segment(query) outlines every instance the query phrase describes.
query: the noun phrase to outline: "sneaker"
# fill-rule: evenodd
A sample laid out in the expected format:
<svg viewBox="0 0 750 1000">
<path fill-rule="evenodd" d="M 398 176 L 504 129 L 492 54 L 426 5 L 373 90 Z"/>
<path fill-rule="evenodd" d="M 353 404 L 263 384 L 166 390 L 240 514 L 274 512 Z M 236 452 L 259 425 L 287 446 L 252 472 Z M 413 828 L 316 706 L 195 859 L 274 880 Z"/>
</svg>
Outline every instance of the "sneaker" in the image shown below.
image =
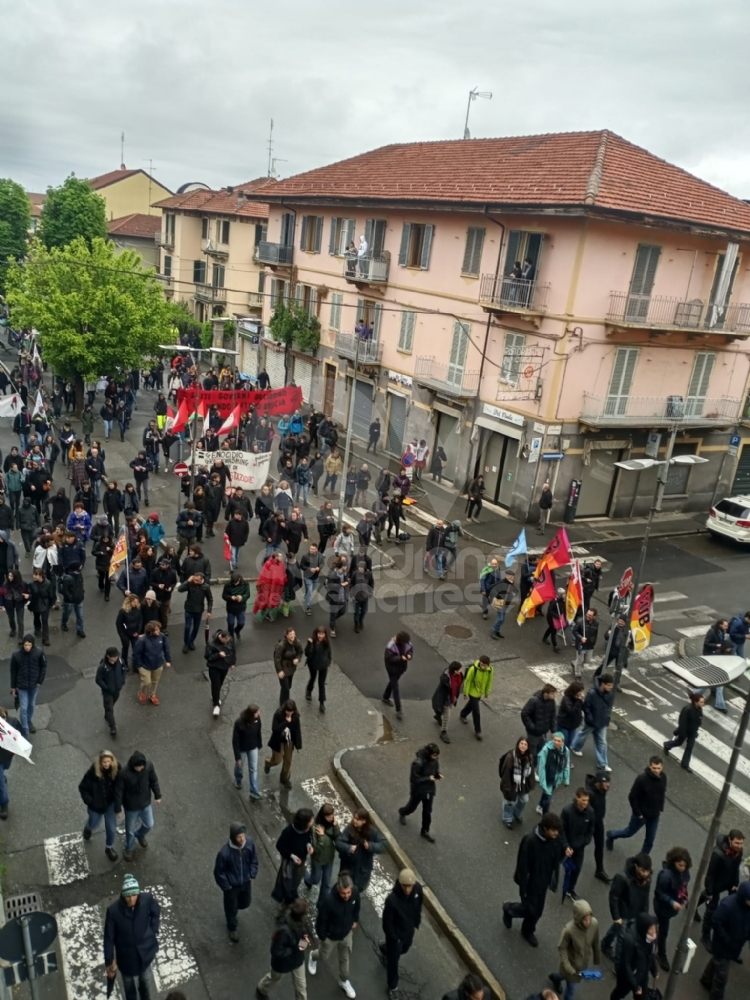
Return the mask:
<svg viewBox="0 0 750 1000">
<path fill-rule="evenodd" d="M 285 781 L 280 781 L 280 784 L 284 787 L 288 789 L 290 789 L 294 786 L 291 780 L 287 780 Z"/>
<path fill-rule="evenodd" d="M 324 714 L 326 710 L 324 702 L 320 702 L 319 705 L 319 711 Z"/>
<path fill-rule="evenodd" d="M 220 706 L 216 705 L 213 709 L 212 715 L 216 718 L 220 716 Z"/>
<path fill-rule="evenodd" d="M 239 790 L 242 789 L 242 782 L 236 782 L 235 780 L 234 787 Z"/>
<path fill-rule="evenodd" d="M 576 756 L 578 757 L 582 757 L 583 755 L 582 751 L 574 750 L 570 751 Z"/>
<path fill-rule="evenodd" d="M 551 972 L 548 976 L 554 987 L 559 996 L 562 992 L 563 987 L 563 983 L 562 976 L 556 972 Z"/>
<path fill-rule="evenodd" d="M 117 730 L 116 728 L 112 728 L 111 730 L 110 728 L 110 735 L 112 738 L 116 738 L 117 734 Z"/>
<path fill-rule="evenodd" d="M 340 981 L 338 985 L 346 994 L 349 999 L 352 1000 L 356 997 L 356 993 L 349 980 Z"/>
<path fill-rule="evenodd" d="M 105 854 L 110 861 L 114 862 L 118 861 L 118 855 L 116 851 L 113 847 L 105 847 Z"/>
<path fill-rule="evenodd" d="M 603 770 L 606 772 L 611 773 L 612 769 L 609 765 L 605 766 Z"/>
<path fill-rule="evenodd" d="M 512 929 L 512 918 L 508 911 L 508 905 L 510 904 L 504 903 L 502 909 L 502 917 L 504 926 L 508 929 Z"/>
<path fill-rule="evenodd" d="M 532 932 L 526 935 L 522 934 L 521 936 L 526 940 L 528 944 L 534 948 L 538 948 L 538 940 L 535 934 Z"/>
<path fill-rule="evenodd" d="M 391 707 L 393 706 L 393 701 L 389 698 L 387 698 L 383 697 L 384 698 L 381 698 L 382 703 L 383 703 Z"/>
<path fill-rule="evenodd" d="M 138 703 L 145 706 L 147 699 L 146 692 L 140 691 L 137 697 Z"/>
<path fill-rule="evenodd" d="M 514 826 L 513 822 L 510 822 L 504 821 L 504 824 L 508 830 L 513 830 Z"/>
<path fill-rule="evenodd" d="M 600 881 L 606 884 L 610 884 L 612 880 L 608 874 L 604 869 L 602 869 L 595 872 L 595 878 Z"/>
<path fill-rule="evenodd" d="M 269 776 L 271 769 L 270 765 L 268 762 L 264 762 L 264 773 Z"/>
<path fill-rule="evenodd" d="M 306 608 L 305 613 L 307 616 L 311 616 L 312 615 L 312 611 L 311 609 L 307 609 Z"/>
<path fill-rule="evenodd" d="M 461 722 L 468 725 L 468 717 L 461 715 L 460 718 Z"/>
<path fill-rule="evenodd" d="M 329 631 L 329 635 L 331 638 L 335 638 L 336 637 L 336 633 L 335 629 L 333 629 Z"/>
<path fill-rule="evenodd" d="M 149 700 L 151 704 L 155 706 L 159 706 L 160 704 L 160 700 L 155 694 L 150 696 Z"/>
<path fill-rule="evenodd" d="M 475 732 L 475 737 L 478 741 L 482 741 L 483 739 L 483 734 L 480 732 Z"/>
<path fill-rule="evenodd" d="M 393 990 L 389 990 L 389 1000 L 399 1000 L 399 994 L 398 989 L 391 989 Z"/>
<path fill-rule="evenodd" d="M 33 722 L 29 721 L 28 725 L 30 734 L 35 734 L 37 731 L 36 727 L 34 726 Z"/>
<path fill-rule="evenodd" d="M 449 744 L 451 741 L 446 731 L 442 730 L 440 734 L 440 738 L 443 743 Z"/>
<path fill-rule="evenodd" d="M 196 648 L 194 641 L 189 644 L 189 649 L 193 652 Z"/>
<path fill-rule="evenodd" d="M 536 810 L 537 813 L 541 815 L 543 815 L 543 811 L 541 805 L 537 805 Z"/>
<path fill-rule="evenodd" d="M 88 825 L 86 825 L 83 830 L 83 839 L 86 841 L 90 840 L 92 835 L 92 831 Z"/>
<path fill-rule="evenodd" d="M 308 970 L 309 974 L 313 976 L 316 975 L 317 969 L 318 955 L 317 951 L 312 950 L 309 955 L 308 962 Z"/>
<path fill-rule="evenodd" d="M 567 894 L 568 898 L 573 902 L 577 902 L 580 898 L 576 892 L 574 891 L 576 890 L 570 890 Z"/>
<path fill-rule="evenodd" d="M 232 943 L 238 943 L 240 939 L 239 934 L 237 930 L 229 931 L 229 938 Z"/>
<path fill-rule="evenodd" d="M 253 801 L 259 801 L 262 799 L 262 795 L 258 793 L 254 792 L 251 791 L 249 794 L 249 798 Z"/>
<path fill-rule="evenodd" d="M 308 702 L 312 701 L 312 694 L 310 691 L 306 691 L 305 698 Z"/>
<path fill-rule="evenodd" d="M 182 650 L 183 654 L 187 654 L 189 651 L 189 647 L 186 643 L 186 645 L 183 645 Z"/>
</svg>

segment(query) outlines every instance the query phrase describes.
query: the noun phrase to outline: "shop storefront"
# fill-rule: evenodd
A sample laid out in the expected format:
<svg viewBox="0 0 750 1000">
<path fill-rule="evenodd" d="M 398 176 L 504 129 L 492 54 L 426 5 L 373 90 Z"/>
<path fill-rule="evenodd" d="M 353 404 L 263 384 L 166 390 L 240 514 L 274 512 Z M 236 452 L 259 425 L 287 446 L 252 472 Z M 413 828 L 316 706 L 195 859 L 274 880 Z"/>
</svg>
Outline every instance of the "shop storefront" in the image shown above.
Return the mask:
<svg viewBox="0 0 750 1000">
<path fill-rule="evenodd" d="M 478 446 L 478 457 L 473 475 L 483 474 L 486 489 L 485 500 L 497 504 L 507 510 L 511 508 L 519 459 L 519 453 L 523 436 L 524 417 L 511 411 L 485 403 L 480 414 L 475 420 L 475 424 L 480 430 Z"/>
</svg>

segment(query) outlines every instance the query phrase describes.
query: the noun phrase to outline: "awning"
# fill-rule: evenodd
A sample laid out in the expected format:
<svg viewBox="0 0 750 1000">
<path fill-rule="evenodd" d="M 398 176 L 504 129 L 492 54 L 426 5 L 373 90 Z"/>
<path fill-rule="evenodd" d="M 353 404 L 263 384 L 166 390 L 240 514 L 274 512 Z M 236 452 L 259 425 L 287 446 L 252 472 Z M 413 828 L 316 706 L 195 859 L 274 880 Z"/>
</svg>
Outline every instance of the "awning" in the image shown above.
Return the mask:
<svg viewBox="0 0 750 1000">
<path fill-rule="evenodd" d="M 478 416 L 475 421 L 475 425 L 516 440 L 521 440 L 523 435 L 523 430 L 508 423 L 497 421 L 485 416 Z"/>
</svg>

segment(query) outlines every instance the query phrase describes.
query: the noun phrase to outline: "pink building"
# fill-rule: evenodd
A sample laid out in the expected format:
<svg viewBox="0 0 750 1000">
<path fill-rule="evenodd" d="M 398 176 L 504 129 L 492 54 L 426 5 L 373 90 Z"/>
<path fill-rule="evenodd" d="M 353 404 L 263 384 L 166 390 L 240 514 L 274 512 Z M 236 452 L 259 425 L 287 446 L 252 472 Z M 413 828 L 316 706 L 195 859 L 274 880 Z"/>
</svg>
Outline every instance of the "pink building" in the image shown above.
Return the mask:
<svg viewBox="0 0 750 1000">
<path fill-rule="evenodd" d="M 297 351 L 292 374 L 315 405 L 343 423 L 354 391 L 354 430 L 363 439 L 376 415 L 383 426 L 381 445 L 394 457 L 415 437 L 446 453 L 446 475 L 459 489 L 470 475 L 484 474 L 488 500 L 525 518 L 545 479 L 552 480 L 558 503 L 564 503 L 573 480 L 581 483 L 578 516 L 621 516 L 648 510 L 655 475 L 619 473 L 613 462 L 651 450 L 700 453 L 711 461 L 701 466 L 672 466 L 667 487 L 666 509 L 705 509 L 717 491 L 750 486 L 750 448 L 730 447 L 730 434 L 742 435 L 750 353 L 750 206 L 606 131 L 389 146 L 278 182 L 263 198 L 270 203 L 267 237 L 258 247 L 258 261 L 267 266 L 265 324 L 277 302 L 293 296 L 321 319 L 322 341 L 315 357 Z M 284 380 L 283 356 L 265 339 L 265 364 L 274 385 Z"/>
</svg>

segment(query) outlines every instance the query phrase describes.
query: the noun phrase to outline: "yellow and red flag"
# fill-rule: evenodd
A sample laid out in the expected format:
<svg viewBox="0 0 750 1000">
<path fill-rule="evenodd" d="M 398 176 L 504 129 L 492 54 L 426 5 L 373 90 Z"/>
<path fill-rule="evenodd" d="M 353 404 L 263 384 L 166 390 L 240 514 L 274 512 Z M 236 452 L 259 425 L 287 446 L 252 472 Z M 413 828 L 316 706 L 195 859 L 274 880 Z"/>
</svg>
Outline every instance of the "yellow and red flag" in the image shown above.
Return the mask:
<svg viewBox="0 0 750 1000">
<path fill-rule="evenodd" d="M 577 558 L 573 563 L 572 570 L 568 581 L 565 604 L 566 608 L 566 617 L 568 624 L 572 624 L 583 602 L 582 582 L 580 568 L 580 563 Z"/>
<path fill-rule="evenodd" d="M 551 571 L 543 566 L 541 573 L 537 574 L 533 589 L 519 610 L 517 621 L 520 626 L 527 619 L 535 616 L 537 608 L 546 602 L 555 598 L 556 593 Z"/>
<path fill-rule="evenodd" d="M 653 616 L 654 592 L 652 585 L 646 584 L 641 590 L 633 602 L 630 625 L 634 651 L 638 652 L 644 650 L 650 645 L 651 639 Z"/>
<path fill-rule="evenodd" d="M 573 560 L 567 533 L 564 527 L 558 530 L 540 558 L 534 576 L 538 578 L 542 569 L 554 570 L 570 564 Z"/>
<path fill-rule="evenodd" d="M 125 527 L 121 527 L 111 559 L 109 569 L 109 577 L 113 577 L 116 572 L 123 563 L 127 561 L 128 555 L 128 547 Z"/>
</svg>

